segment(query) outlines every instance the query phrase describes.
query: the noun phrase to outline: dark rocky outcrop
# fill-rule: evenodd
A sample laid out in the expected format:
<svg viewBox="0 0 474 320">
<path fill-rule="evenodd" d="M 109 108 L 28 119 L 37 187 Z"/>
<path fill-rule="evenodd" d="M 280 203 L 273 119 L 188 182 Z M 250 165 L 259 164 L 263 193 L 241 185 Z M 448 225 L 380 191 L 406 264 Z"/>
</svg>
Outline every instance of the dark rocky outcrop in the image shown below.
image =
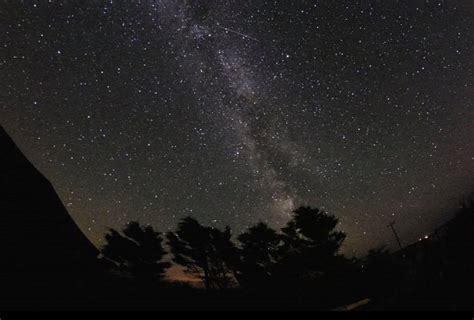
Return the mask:
<svg viewBox="0 0 474 320">
<path fill-rule="evenodd" d="M 0 290 L 0 305 L 13 306 L 17 303 L 21 305 L 33 301 L 41 305 L 45 300 L 64 299 L 73 296 L 84 296 L 96 282 L 100 269 L 97 258 L 98 251 L 81 231 L 66 210 L 50 182 L 30 163 L 3 128 L 0 127 L 0 278 L 2 290 Z"/>
</svg>

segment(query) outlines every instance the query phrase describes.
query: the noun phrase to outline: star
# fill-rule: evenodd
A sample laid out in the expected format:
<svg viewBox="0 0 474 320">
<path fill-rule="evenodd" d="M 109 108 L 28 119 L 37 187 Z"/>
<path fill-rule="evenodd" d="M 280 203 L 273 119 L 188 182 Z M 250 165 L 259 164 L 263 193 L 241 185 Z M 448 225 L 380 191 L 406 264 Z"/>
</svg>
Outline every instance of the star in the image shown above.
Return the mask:
<svg viewBox="0 0 474 320">
<path fill-rule="evenodd" d="M 280 1 L 213 1 L 202 3 L 172 0 L 145 2 L 108 2 L 101 5 L 89 0 L 79 2 L 55 1 L 33 4 L 18 1 L 0 3 L 0 10 L 10 16 L 2 21 L 0 64 L 2 68 L 0 121 L 35 165 L 50 179 L 79 227 L 99 247 L 108 227 L 120 229 L 129 221 L 140 221 L 162 231 L 173 230 L 180 219 L 190 214 L 204 224 L 219 227 L 230 225 L 235 235 L 261 220 L 276 228 L 287 223 L 292 209 L 301 205 L 320 207 L 339 218 L 340 228 L 347 233 L 344 250 L 357 255 L 379 245 L 395 246 L 388 224 L 396 218 L 397 229 L 406 243 L 418 240 L 446 219 L 446 208 L 454 207 L 460 197 L 472 187 L 474 148 L 472 69 L 473 25 L 467 7 L 436 2 L 386 2 L 382 4 L 347 1 L 309 3 Z"/>
</svg>

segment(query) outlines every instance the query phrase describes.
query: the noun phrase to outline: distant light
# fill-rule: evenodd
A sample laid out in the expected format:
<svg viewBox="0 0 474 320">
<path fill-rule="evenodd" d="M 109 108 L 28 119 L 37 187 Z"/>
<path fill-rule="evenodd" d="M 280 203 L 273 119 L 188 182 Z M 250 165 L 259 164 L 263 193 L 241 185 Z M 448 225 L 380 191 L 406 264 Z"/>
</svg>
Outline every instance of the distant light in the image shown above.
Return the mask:
<svg viewBox="0 0 474 320">
<path fill-rule="evenodd" d="M 425 239 L 429 239 L 429 236 L 427 235 L 423 238 Z"/>
</svg>

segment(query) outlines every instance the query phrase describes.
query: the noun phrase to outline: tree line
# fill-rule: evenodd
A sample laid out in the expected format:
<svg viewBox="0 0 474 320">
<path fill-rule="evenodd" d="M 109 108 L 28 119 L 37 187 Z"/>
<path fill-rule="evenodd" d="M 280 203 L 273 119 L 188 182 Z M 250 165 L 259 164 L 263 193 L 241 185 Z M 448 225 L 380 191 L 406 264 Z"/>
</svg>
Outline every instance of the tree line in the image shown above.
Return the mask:
<svg viewBox="0 0 474 320">
<path fill-rule="evenodd" d="M 205 288 L 209 290 L 223 290 L 238 286 L 249 288 L 261 288 L 270 287 L 275 283 L 293 282 L 292 283 L 319 280 L 351 264 L 351 261 L 338 252 L 346 236 L 343 232 L 335 230 L 339 220 L 334 216 L 316 208 L 300 207 L 294 211 L 290 221 L 278 231 L 261 222 L 253 226 L 233 240 L 231 229 L 227 227 L 222 230 L 214 227 L 204 226 L 192 217 L 186 217 L 179 222 L 176 231 L 163 234 L 154 230 L 152 226 L 143 226 L 136 222 L 131 222 L 120 232 L 111 228 L 105 237 L 106 242 L 101 251 L 104 257 L 111 262 L 115 271 L 144 283 L 163 281 L 167 270 L 172 264 L 165 260 L 167 253 L 165 243 L 169 249 L 173 263 L 183 268 L 186 273 L 202 280 Z"/>
<path fill-rule="evenodd" d="M 368 254 L 360 258 L 349 258 L 341 253 L 340 249 L 347 235 L 337 229 L 338 221 L 336 217 L 316 208 L 302 207 L 295 210 L 286 225 L 277 230 L 262 222 L 255 224 L 235 238 L 229 226 L 222 229 L 202 225 L 195 218 L 187 217 L 181 220 L 173 232 L 159 233 L 150 226 L 144 226 L 132 221 L 120 232 L 111 228 L 105 237 L 106 242 L 101 251 L 113 274 L 120 274 L 117 278 L 130 280 L 124 288 L 124 281 L 112 282 L 118 292 L 135 288 L 144 295 L 153 296 L 161 302 L 172 294 L 178 297 L 187 296 L 186 304 L 195 302 L 194 306 L 210 304 L 214 308 L 217 304 L 210 298 L 217 294 L 225 298 L 225 302 L 220 301 L 222 306 L 243 305 L 252 308 L 266 304 L 268 308 L 297 307 L 324 309 L 333 308 L 369 298 L 371 309 L 437 309 L 456 309 L 469 308 L 474 300 L 474 287 L 472 281 L 474 273 L 474 195 L 456 211 L 454 217 L 430 236 L 393 253 L 384 247 L 369 250 Z M 202 281 L 205 293 L 187 286 L 168 290 L 170 282 L 166 280 L 166 272 L 174 263 L 191 276 Z"/>
</svg>

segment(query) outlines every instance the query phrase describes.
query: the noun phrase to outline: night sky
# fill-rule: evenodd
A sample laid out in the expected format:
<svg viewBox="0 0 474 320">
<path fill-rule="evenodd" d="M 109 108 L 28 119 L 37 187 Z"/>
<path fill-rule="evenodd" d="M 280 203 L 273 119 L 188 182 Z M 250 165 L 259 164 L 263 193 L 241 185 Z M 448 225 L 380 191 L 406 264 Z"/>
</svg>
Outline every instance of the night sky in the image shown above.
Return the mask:
<svg viewBox="0 0 474 320">
<path fill-rule="evenodd" d="M 277 228 L 286 222 L 294 206 L 310 205 L 324 209 L 340 218 L 339 228 L 348 234 L 343 251 L 357 254 L 380 244 L 396 245 L 388 225 L 393 219 L 405 245 L 428 233 L 448 218 L 450 209 L 457 206 L 463 195 L 474 188 L 474 54 L 474 8 L 471 1 L 196 1 L 174 0 L 122 1 L 1 1 L 0 8 L 0 121 L 32 162 L 51 180 L 73 218 L 95 244 L 100 245 L 107 227 L 122 228 L 130 219 L 151 224 L 161 231 L 172 230 L 183 216 L 192 215 L 204 224 L 222 227 L 229 224 L 236 233 L 261 220 Z"/>
</svg>

